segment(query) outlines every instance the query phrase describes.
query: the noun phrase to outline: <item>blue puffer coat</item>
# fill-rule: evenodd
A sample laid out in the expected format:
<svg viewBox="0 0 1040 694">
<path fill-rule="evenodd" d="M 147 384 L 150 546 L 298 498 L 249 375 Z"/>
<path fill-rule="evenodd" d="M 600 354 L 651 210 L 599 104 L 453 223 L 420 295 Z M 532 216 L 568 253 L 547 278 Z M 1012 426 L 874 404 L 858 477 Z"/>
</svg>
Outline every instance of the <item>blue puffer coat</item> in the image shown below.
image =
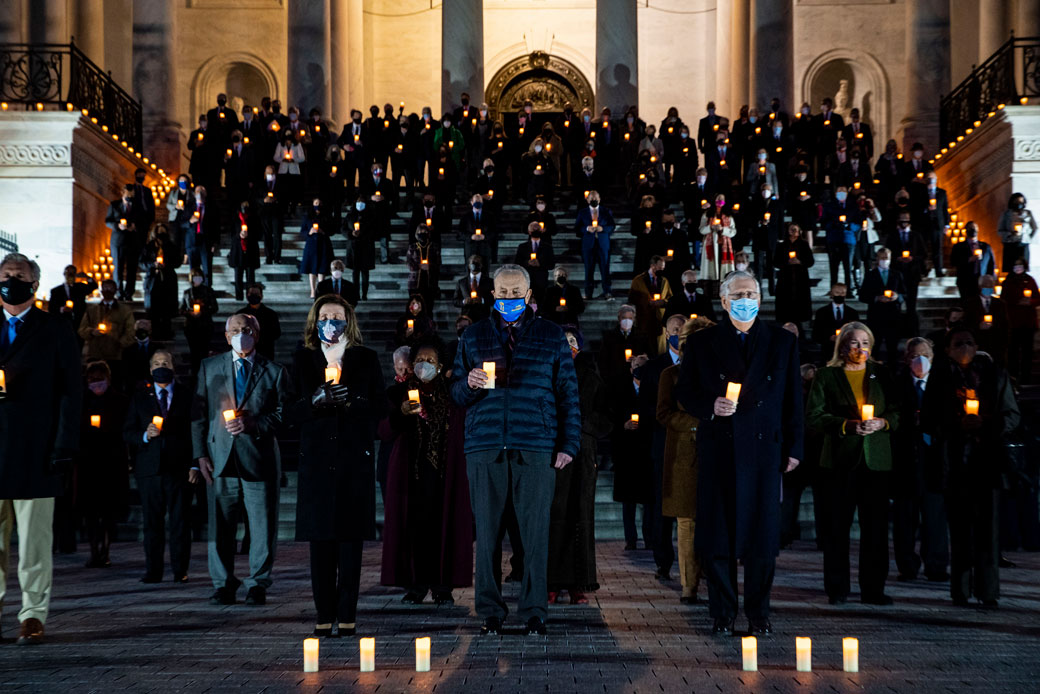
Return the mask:
<svg viewBox="0 0 1040 694">
<path fill-rule="evenodd" d="M 454 367 L 453 398 L 457 404 L 467 408 L 464 452 L 510 449 L 540 452 L 562 452 L 576 457 L 580 444 L 581 422 L 577 381 L 569 346 L 561 328 L 552 322 L 534 316 L 529 308 L 522 321 L 512 362 L 507 366 L 505 343 L 498 330 L 497 313 L 469 327 L 461 337 Z M 496 362 L 496 381 L 494 389 L 471 390 L 467 383 L 468 373 L 475 368 L 482 368 L 484 362 Z"/>
</svg>

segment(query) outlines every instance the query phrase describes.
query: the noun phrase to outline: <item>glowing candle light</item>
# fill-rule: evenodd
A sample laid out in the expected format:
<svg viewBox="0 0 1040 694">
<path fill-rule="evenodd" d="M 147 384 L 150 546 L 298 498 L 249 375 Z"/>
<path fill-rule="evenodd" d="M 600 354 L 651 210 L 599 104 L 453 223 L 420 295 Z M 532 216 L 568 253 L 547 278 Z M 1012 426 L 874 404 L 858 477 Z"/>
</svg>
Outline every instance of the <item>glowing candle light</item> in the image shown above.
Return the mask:
<svg viewBox="0 0 1040 694">
<path fill-rule="evenodd" d="M 201 305 L 197 303 L 193 304 L 193 313 L 196 315 L 200 314 L 201 310 Z"/>
<path fill-rule="evenodd" d="M 741 639 L 743 662 L 743 671 L 758 671 L 757 658 L 757 640 L 755 636 L 745 636 Z"/>
<path fill-rule="evenodd" d="M 375 669 L 375 639 L 370 637 L 360 639 L 360 672 L 373 672 Z"/>
<path fill-rule="evenodd" d="M 226 155 L 227 157 L 231 157 L 232 155 L 232 149 L 230 148 L 229 147 L 226 151 Z"/>
<path fill-rule="evenodd" d="M 420 391 L 416 389 L 417 390 L 408 390 L 408 396 L 409 402 L 416 403 L 420 403 Z"/>
<path fill-rule="evenodd" d="M 161 432 L 163 424 L 163 417 L 157 415 L 152 417 L 152 424 Z"/>
<path fill-rule="evenodd" d="M 559 305 L 563 307 L 566 307 L 567 303 L 566 298 L 561 297 L 560 300 Z"/>
<path fill-rule="evenodd" d="M 487 382 L 484 387 L 486 389 L 495 389 L 495 382 L 496 366 L 495 362 L 483 362 L 482 366 L 487 376 Z"/>
<path fill-rule="evenodd" d="M 99 323 L 97 328 L 100 333 L 106 333 L 108 328 L 108 326 L 104 323 Z"/>
<path fill-rule="evenodd" d="M 234 410 L 225 410 L 222 414 L 223 418 L 225 422 L 229 422 L 236 418 L 236 414 Z"/>
<path fill-rule="evenodd" d="M 472 299 L 476 299 L 477 297 L 477 292 L 475 291 L 471 291 L 470 294 L 470 298 Z"/>
<path fill-rule="evenodd" d="M 334 365 L 325 367 L 324 371 L 325 383 L 331 382 L 335 384 L 338 384 L 340 376 L 340 368 Z"/>
<path fill-rule="evenodd" d="M 846 215 L 841 215 L 839 216 L 839 220 L 841 223 L 845 223 L 846 219 Z"/>
<path fill-rule="evenodd" d="M 4 369 L 0 369 L 0 394 L 6 394 L 6 377 Z"/>
<path fill-rule="evenodd" d="M 431 663 L 431 637 L 420 637 L 415 639 L 415 653 L 416 663 L 415 668 L 417 672 L 429 672 Z"/>
<path fill-rule="evenodd" d="M 667 252 L 667 257 L 669 258 L 673 258 L 674 256 L 674 249 L 668 249 Z"/>
<path fill-rule="evenodd" d="M 407 319 L 407 328 L 409 329 L 413 329 L 414 327 L 414 320 L 412 319 Z"/>
<path fill-rule="evenodd" d="M 100 415 L 90 415 L 90 423 L 91 427 L 96 428 L 100 428 L 101 424 L 101 419 Z"/>
<path fill-rule="evenodd" d="M 861 417 L 863 421 L 868 421 L 874 419 L 874 405 L 870 404 L 864 404 L 861 409 Z"/>
<path fill-rule="evenodd" d="M 729 400 L 735 404 L 737 404 L 742 386 L 740 383 L 728 382 L 726 392 L 726 399 Z"/>
<path fill-rule="evenodd" d="M 1032 290 L 1030 289 L 1024 289 L 1023 292 L 1023 296 L 1026 298 L 1030 298 L 1032 295 Z"/>
<path fill-rule="evenodd" d="M 788 257 L 791 259 L 795 259 L 797 254 L 796 255 L 796 251 L 792 251 L 794 250 L 788 252 Z"/>
<path fill-rule="evenodd" d="M 993 322 L 993 316 L 989 314 L 987 314 L 983 316 L 983 322 L 988 324 L 992 324 Z"/>
<path fill-rule="evenodd" d="M 861 188 L 861 184 L 859 181 L 855 181 L 857 182 L 854 182 L 854 189 L 858 190 Z"/>
<path fill-rule="evenodd" d="M 625 359 L 626 361 L 630 361 L 632 357 L 633 354 L 631 349 L 625 349 L 624 352 Z"/>
<path fill-rule="evenodd" d="M 796 637 L 796 669 L 800 672 L 811 672 L 811 638 L 807 637 Z"/>
<path fill-rule="evenodd" d="M 656 301 L 660 301 L 661 299 L 661 294 L 657 293 L 653 294 L 653 300 Z"/>
<path fill-rule="evenodd" d="M 640 415 L 636 413 L 632 413 L 629 420 L 635 423 L 639 423 Z"/>
<path fill-rule="evenodd" d="M 910 251 L 908 250 L 903 250 L 902 253 L 902 257 L 907 260 L 910 256 Z"/>
<path fill-rule="evenodd" d="M 67 300 L 65 303 L 65 307 L 69 309 L 73 309 L 74 305 L 72 300 Z"/>
<path fill-rule="evenodd" d="M 304 665 L 303 669 L 305 673 L 319 672 L 319 639 L 315 638 L 308 638 L 304 640 Z"/>
<path fill-rule="evenodd" d="M 476 228 L 475 231 L 475 235 L 480 236 L 482 236 L 482 232 L 481 228 Z"/>
<path fill-rule="evenodd" d="M 845 637 L 842 642 L 843 648 L 843 668 L 845 672 L 854 673 L 859 673 L 859 643 L 857 638 L 851 637 Z"/>
<path fill-rule="evenodd" d="M 887 298 L 892 298 L 893 296 L 893 291 L 891 290 L 887 290 L 887 288 L 884 292 L 884 296 Z"/>
<path fill-rule="evenodd" d="M 530 260 L 534 261 L 535 260 L 536 260 L 537 253 L 530 253 Z"/>
</svg>

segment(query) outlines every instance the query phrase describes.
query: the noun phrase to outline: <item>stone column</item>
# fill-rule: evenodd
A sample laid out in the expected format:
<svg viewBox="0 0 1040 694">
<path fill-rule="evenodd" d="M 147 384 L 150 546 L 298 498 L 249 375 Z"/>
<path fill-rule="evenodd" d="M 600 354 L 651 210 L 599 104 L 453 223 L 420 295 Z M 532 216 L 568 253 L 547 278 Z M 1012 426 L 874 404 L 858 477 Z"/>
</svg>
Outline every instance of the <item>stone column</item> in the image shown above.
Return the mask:
<svg viewBox="0 0 1040 694">
<path fill-rule="evenodd" d="M 977 65 L 989 58 L 1010 36 L 1009 14 L 1006 0 L 980 0 L 977 13 L 966 13 L 968 21 L 977 21 L 979 46 L 978 55 L 973 58 L 971 62 Z M 953 16 L 950 21 L 956 21 L 959 17 Z"/>
<path fill-rule="evenodd" d="M 24 30 L 26 15 L 26 11 L 21 0 L 0 2 L 0 43 L 22 43 L 26 40 Z"/>
<path fill-rule="evenodd" d="M 134 6 L 134 0 L 104 0 L 104 67 L 121 87 L 129 91 L 132 85 L 133 73 L 133 57 L 132 53 Z"/>
<path fill-rule="evenodd" d="M 715 95 L 709 94 L 708 99 L 716 102 L 716 112 L 721 115 L 732 118 L 736 113 L 738 106 L 734 106 L 734 100 L 731 96 L 732 79 L 731 74 L 732 67 L 727 53 L 723 53 L 728 48 L 732 31 L 732 4 L 719 2 L 716 6 L 715 45 L 716 49 L 713 54 L 715 81 Z M 698 118 L 703 117 L 701 110 L 707 104 L 697 104 L 695 110 Z"/>
<path fill-rule="evenodd" d="M 1034 37 L 1040 35 L 1040 4 L 1033 0 L 1017 0 L 1017 10 L 1013 19 L 1013 24 L 1016 36 L 1025 37 Z"/>
<path fill-rule="evenodd" d="M 459 94 L 467 91 L 473 104 L 480 104 L 484 98 L 483 11 L 483 0 L 452 0 L 442 4 L 442 90 L 441 113 L 449 111 L 459 104 Z M 440 118 L 440 113 L 433 113 L 434 118 Z"/>
<path fill-rule="evenodd" d="M 730 66 L 731 83 L 730 96 L 732 104 L 732 112 L 726 115 L 730 118 L 731 124 L 739 118 L 739 110 L 744 104 L 748 104 L 749 94 L 749 46 L 750 0 L 733 0 L 731 17 L 732 21 L 730 40 Z"/>
<path fill-rule="evenodd" d="M 105 62 L 105 3 L 98 1 L 93 2 L 82 2 L 74 4 L 74 28 L 71 32 L 75 39 L 76 46 L 91 60 L 103 69 L 107 69 Z"/>
<path fill-rule="evenodd" d="M 29 41 L 33 43 L 69 43 L 71 34 L 68 12 L 68 3 L 64 0 L 33 0 L 29 5 Z"/>
<path fill-rule="evenodd" d="M 797 108 L 793 103 L 793 17 L 792 0 L 753 0 L 750 47 L 751 81 L 751 106 L 768 110 L 772 97 L 779 97 L 785 109 L 790 113 Z"/>
<path fill-rule="evenodd" d="M 598 110 L 608 106 L 615 118 L 622 116 L 627 108 L 638 103 L 638 35 L 636 3 L 629 0 L 598 0 L 596 4 L 596 99 Z"/>
<path fill-rule="evenodd" d="M 330 88 L 330 15 L 329 0 L 317 0 L 308 2 L 289 2 L 288 7 L 288 102 L 285 107 L 296 105 L 301 109 L 304 119 L 311 108 L 319 107 L 325 115 L 331 111 Z"/>
<path fill-rule="evenodd" d="M 330 60 L 331 110 L 325 117 L 339 128 L 348 121 L 353 97 L 350 88 L 351 74 L 350 51 L 350 0 L 330 0 Z"/>
<path fill-rule="evenodd" d="M 909 151 L 913 142 L 922 142 L 929 153 L 934 153 L 938 148 L 939 107 L 941 95 L 950 92 L 950 50 L 949 33 L 950 27 L 949 0 L 906 0 L 906 48 L 907 76 L 906 113 L 901 123 L 903 131 L 903 151 Z"/>
<path fill-rule="evenodd" d="M 131 93 L 141 103 L 143 112 L 143 134 L 145 152 L 168 173 L 174 174 L 187 169 L 187 161 L 182 158 L 181 125 L 177 120 L 178 109 L 175 42 L 176 34 L 174 5 L 164 0 L 135 0 L 133 19 L 133 82 Z"/>
</svg>

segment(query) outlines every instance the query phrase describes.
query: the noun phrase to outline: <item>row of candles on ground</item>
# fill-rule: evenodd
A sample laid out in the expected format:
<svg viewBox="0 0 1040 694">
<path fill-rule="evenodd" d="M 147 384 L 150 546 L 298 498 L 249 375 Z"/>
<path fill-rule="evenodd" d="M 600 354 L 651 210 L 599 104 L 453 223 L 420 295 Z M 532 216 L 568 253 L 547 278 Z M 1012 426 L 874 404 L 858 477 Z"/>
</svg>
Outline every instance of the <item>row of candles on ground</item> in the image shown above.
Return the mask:
<svg viewBox="0 0 1040 694">
<path fill-rule="evenodd" d="M 964 134 L 956 136 L 955 140 L 949 142 L 947 147 L 941 148 L 934 158 L 928 161 L 933 164 L 950 150 L 956 147 L 958 143 L 964 141 L 965 137 L 973 133 L 975 129 L 981 126 L 983 120 L 995 116 L 997 112 L 1003 110 L 1007 104 L 999 103 L 995 110 L 988 112 L 985 117 L 974 121 L 971 127 L 966 128 Z M 1020 105 L 1028 105 L 1029 99 L 1024 96 L 1019 99 Z M 918 178 L 922 175 L 918 173 Z"/>
<path fill-rule="evenodd" d="M 415 671 L 420 672 L 429 672 L 431 665 L 431 637 L 420 637 L 415 639 Z M 361 672 L 375 672 L 375 639 L 371 637 L 359 639 L 359 663 Z M 319 672 L 319 640 L 315 638 L 304 639 L 304 673 Z"/>
<path fill-rule="evenodd" d="M 846 637 L 842 639 L 843 659 L 843 671 L 850 673 L 859 673 L 859 640 L 854 637 Z M 801 672 L 812 672 L 812 641 L 810 637 L 796 637 L 795 641 L 796 649 L 796 671 Z M 758 671 L 757 640 L 755 636 L 746 636 L 741 638 L 742 654 L 742 670 L 747 671 Z"/>
</svg>

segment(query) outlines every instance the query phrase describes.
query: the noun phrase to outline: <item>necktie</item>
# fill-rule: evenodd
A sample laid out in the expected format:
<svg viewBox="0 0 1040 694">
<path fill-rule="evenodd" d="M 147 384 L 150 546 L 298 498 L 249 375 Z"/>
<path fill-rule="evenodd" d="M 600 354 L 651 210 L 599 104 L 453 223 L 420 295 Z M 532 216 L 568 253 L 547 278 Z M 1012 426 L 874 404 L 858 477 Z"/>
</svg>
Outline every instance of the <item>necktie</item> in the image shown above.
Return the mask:
<svg viewBox="0 0 1040 694">
<path fill-rule="evenodd" d="M 510 360 L 511 360 L 515 349 L 517 337 L 515 326 L 509 325 L 507 328 L 507 353 Z"/>
<path fill-rule="evenodd" d="M 925 382 L 922 380 L 918 380 L 916 384 L 916 390 L 918 409 L 920 409 L 923 399 L 925 388 Z"/>
<path fill-rule="evenodd" d="M 841 324 L 842 320 L 842 311 L 840 307 L 836 307 L 835 310 L 835 316 L 837 323 Z"/>
<path fill-rule="evenodd" d="M 3 334 L 4 342 L 3 347 L 8 347 L 13 344 L 17 336 L 18 329 L 22 321 L 19 317 L 12 317 L 7 323 L 6 329 Z"/>
<path fill-rule="evenodd" d="M 168 391 L 165 387 L 160 390 L 159 396 L 160 414 L 165 418 L 168 413 Z"/>
<path fill-rule="evenodd" d="M 340 291 L 340 282 L 338 279 L 334 280 L 334 290 L 337 295 Z"/>
<path fill-rule="evenodd" d="M 238 359 L 239 367 L 235 381 L 236 401 L 240 407 L 246 395 L 246 388 L 248 383 L 250 363 L 244 359 Z"/>
<path fill-rule="evenodd" d="M 471 276 L 470 289 L 471 293 L 472 292 L 478 291 L 478 282 L 475 275 Z"/>
</svg>

